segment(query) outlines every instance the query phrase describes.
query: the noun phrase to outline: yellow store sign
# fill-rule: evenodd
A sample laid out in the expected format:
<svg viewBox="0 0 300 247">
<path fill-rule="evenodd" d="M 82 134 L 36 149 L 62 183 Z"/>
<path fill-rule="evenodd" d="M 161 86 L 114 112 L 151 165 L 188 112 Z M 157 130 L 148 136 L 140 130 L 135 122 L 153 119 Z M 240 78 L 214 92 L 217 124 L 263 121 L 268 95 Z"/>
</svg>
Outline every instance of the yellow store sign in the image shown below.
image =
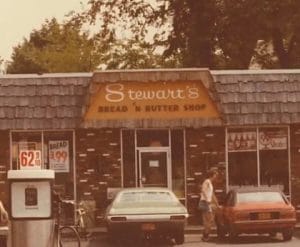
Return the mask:
<svg viewBox="0 0 300 247">
<path fill-rule="evenodd" d="M 201 81 L 183 82 L 152 82 L 146 83 L 142 82 L 102 83 L 97 84 L 98 88 L 97 92 L 91 96 L 90 103 L 85 116 L 85 120 L 130 119 L 163 119 L 186 118 L 219 118 L 219 113 L 214 103 L 210 98 L 206 88 L 202 85 Z"/>
</svg>

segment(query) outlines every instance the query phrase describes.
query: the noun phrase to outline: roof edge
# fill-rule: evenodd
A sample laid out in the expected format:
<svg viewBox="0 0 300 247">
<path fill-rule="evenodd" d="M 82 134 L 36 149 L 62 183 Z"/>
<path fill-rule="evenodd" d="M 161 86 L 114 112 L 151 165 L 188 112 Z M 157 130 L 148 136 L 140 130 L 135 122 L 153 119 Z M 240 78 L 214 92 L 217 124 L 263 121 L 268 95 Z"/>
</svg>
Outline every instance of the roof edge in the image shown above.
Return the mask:
<svg viewBox="0 0 300 247">
<path fill-rule="evenodd" d="M 214 75 L 252 75 L 277 74 L 300 74 L 300 69 L 276 69 L 260 70 L 256 70 L 252 69 L 250 70 L 210 70 L 211 74 Z"/>
<path fill-rule="evenodd" d="M 0 79 L 28 79 L 45 78 L 62 78 L 81 77 L 92 77 L 94 73 L 90 72 L 83 72 L 81 73 L 54 73 L 36 74 L 8 74 L 0 75 Z"/>
<path fill-rule="evenodd" d="M 200 68 L 192 67 L 190 68 L 162 68 L 144 69 L 126 69 L 108 70 L 96 70 L 95 69 L 94 74 L 99 73 L 126 73 L 147 72 L 168 72 L 178 72 L 183 71 L 181 72 L 196 71 L 209 71 L 209 68 Z"/>
</svg>

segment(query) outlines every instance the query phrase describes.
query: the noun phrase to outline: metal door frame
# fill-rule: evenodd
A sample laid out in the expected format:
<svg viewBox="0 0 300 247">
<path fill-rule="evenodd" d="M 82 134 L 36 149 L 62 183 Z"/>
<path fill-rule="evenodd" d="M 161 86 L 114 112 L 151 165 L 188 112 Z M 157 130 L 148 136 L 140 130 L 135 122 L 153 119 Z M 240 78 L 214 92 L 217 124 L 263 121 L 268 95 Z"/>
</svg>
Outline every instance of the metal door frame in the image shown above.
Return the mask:
<svg viewBox="0 0 300 247">
<path fill-rule="evenodd" d="M 167 187 L 170 189 L 172 189 L 172 174 L 171 159 L 171 155 L 170 148 L 168 147 L 141 147 L 136 149 L 137 153 L 138 151 L 138 180 L 137 185 L 140 187 L 142 187 L 142 179 L 141 174 L 142 176 L 141 158 L 141 154 L 144 153 L 158 152 L 163 153 L 163 152 L 166 153 L 167 161 Z"/>
</svg>

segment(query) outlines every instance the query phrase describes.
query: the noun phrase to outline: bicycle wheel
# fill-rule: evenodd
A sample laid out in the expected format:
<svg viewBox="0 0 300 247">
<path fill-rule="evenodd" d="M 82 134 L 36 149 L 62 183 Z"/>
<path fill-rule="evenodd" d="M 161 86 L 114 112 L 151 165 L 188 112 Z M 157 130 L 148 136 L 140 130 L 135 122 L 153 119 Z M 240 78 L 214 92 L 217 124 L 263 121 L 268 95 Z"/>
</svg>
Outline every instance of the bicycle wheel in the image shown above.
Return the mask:
<svg viewBox="0 0 300 247">
<path fill-rule="evenodd" d="M 62 226 L 59 228 L 60 234 L 59 233 L 60 237 L 59 243 L 60 247 L 66 247 L 70 246 L 75 247 L 79 247 L 81 246 L 81 242 L 80 237 L 77 231 L 74 227 L 70 226 Z"/>
<path fill-rule="evenodd" d="M 81 209 L 77 209 L 77 220 L 75 224 L 76 229 L 79 234 L 82 238 L 83 235 L 85 237 L 87 233 L 85 225 L 84 218 L 85 212 Z"/>
</svg>

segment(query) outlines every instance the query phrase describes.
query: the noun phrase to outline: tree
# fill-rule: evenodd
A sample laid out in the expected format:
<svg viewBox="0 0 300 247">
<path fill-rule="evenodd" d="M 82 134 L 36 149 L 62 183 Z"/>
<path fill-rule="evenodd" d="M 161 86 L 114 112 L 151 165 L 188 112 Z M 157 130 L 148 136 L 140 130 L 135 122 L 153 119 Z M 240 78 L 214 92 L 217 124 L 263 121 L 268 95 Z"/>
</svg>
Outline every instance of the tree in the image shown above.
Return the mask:
<svg viewBox="0 0 300 247">
<path fill-rule="evenodd" d="M 296 0 L 288 0 L 284 1 L 278 0 L 254 0 L 250 1 L 244 0 L 224 0 L 219 2 L 220 13 L 218 22 L 219 28 L 218 38 L 220 37 L 222 49 L 227 57 L 231 58 L 232 66 L 239 67 L 235 64 L 241 62 L 245 64 L 242 67 L 246 66 L 254 55 L 264 68 L 288 68 L 299 67 L 299 54 L 300 50 L 299 43 L 299 24 L 298 20 L 300 16 L 300 2 Z M 266 50 L 260 50 L 260 54 L 256 54 L 257 42 L 261 45 L 261 40 L 268 44 L 264 46 Z M 245 61 L 240 61 L 241 58 Z"/>
<path fill-rule="evenodd" d="M 24 39 L 23 43 L 13 48 L 12 61 L 7 68 L 7 73 L 43 73 L 66 72 L 81 72 L 94 70 L 98 63 L 97 58 L 94 52 L 96 44 L 93 38 L 89 38 L 89 34 L 86 32 L 82 32 L 79 26 L 73 26 L 69 24 L 59 24 L 55 18 L 44 23 L 40 30 L 33 30 L 28 39 Z"/>
<path fill-rule="evenodd" d="M 153 40 L 153 45 L 165 45 L 164 57 L 176 56 L 181 58 L 181 66 L 188 67 L 235 68 L 247 68 L 254 55 L 266 66 L 285 68 L 300 67 L 299 29 L 300 1 L 296 0 L 208 0 L 96 0 L 90 0 L 88 10 L 74 16 L 73 21 L 78 22 L 87 22 L 93 24 L 101 23 L 101 32 L 107 37 L 116 34 L 116 23 L 123 27 L 123 31 L 130 30 L 132 34 L 144 40 L 149 31 L 149 27 L 153 27 L 159 31 Z M 272 44 L 274 55 L 278 58 L 265 61 L 271 57 L 265 56 L 260 57 L 260 53 L 255 53 L 259 39 Z M 164 32 L 166 26 L 168 31 Z"/>
<path fill-rule="evenodd" d="M 115 34 L 106 35 L 102 32 L 91 35 L 87 32 L 83 32 L 81 23 L 77 23 L 70 21 L 60 25 L 55 18 L 50 21 L 46 20 L 40 30 L 33 30 L 28 40 L 24 39 L 23 43 L 13 49 L 12 60 L 7 69 L 7 73 L 43 73 L 66 72 L 81 72 L 92 71 L 96 69 L 134 69 L 143 68 L 174 67 L 178 66 L 173 56 L 167 59 L 162 59 L 161 55 L 155 51 L 156 48 L 136 38 L 117 39 Z"/>
<path fill-rule="evenodd" d="M 141 69 L 152 68 L 175 67 L 180 67 L 179 59 L 173 56 L 168 58 L 163 58 L 159 53 L 155 51 L 155 47 L 154 47 L 146 42 L 140 41 L 133 39 L 127 39 L 125 40 L 116 40 L 113 42 L 108 44 L 106 48 L 102 50 L 100 57 L 100 61 L 99 68 L 110 69 Z"/>
<path fill-rule="evenodd" d="M 2 72 L 2 65 L 4 61 L 5 60 L 1 58 L 1 55 L 0 57 L 0 75 Z"/>
</svg>

